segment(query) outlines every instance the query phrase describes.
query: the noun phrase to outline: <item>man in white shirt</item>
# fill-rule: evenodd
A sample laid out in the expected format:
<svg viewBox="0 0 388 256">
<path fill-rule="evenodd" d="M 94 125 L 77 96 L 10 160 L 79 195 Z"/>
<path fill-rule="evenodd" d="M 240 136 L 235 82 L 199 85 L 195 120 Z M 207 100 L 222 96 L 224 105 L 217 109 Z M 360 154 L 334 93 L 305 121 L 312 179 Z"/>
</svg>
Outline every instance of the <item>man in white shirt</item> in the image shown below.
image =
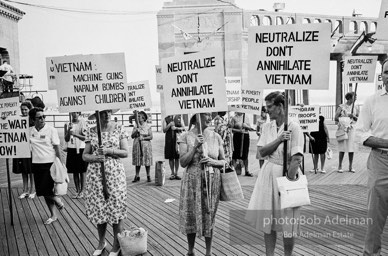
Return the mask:
<svg viewBox="0 0 388 256">
<path fill-rule="evenodd" d="M 367 216 L 369 224 L 367 228 L 363 255 L 381 255 L 381 238 L 388 214 L 388 115 L 386 111 L 388 108 L 388 59 L 382 65 L 382 79 L 386 89 L 381 92 L 369 97 L 365 102 L 362 108 L 356 127 L 356 134 L 362 144 L 372 148 L 370 155 L 367 162 L 368 176 L 368 202 L 367 207 L 368 211 Z"/>
<path fill-rule="evenodd" d="M 13 84 L 14 84 L 13 80 L 13 76 L 14 72 L 12 66 L 8 64 L 7 60 L 4 60 L 2 65 L 0 66 L 0 70 L 5 71 L 7 72 L 2 76 L 4 88 L 3 89 L 4 92 L 12 92 L 13 90 Z"/>
</svg>

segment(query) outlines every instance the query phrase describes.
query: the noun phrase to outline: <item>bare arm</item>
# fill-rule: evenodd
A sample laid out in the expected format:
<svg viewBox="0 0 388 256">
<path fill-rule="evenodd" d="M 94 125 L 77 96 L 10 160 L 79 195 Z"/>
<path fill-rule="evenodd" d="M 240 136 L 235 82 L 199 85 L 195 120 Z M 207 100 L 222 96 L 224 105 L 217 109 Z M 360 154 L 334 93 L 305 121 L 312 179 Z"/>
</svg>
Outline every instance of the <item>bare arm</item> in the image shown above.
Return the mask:
<svg viewBox="0 0 388 256">
<path fill-rule="evenodd" d="M 324 130 L 327 136 L 327 142 L 330 142 L 330 139 L 328 129 L 325 123 L 324 126 Z"/>
<path fill-rule="evenodd" d="M 60 152 L 59 147 L 59 145 L 53 145 L 53 149 L 54 147 L 56 157 L 58 157 L 62 163 L 63 163 Z"/>
<path fill-rule="evenodd" d="M 339 118 L 341 114 L 342 108 L 340 107 L 338 107 L 335 115 L 334 119 L 337 123 L 339 120 Z"/>
<path fill-rule="evenodd" d="M 265 157 L 273 153 L 280 145 L 284 140 L 289 140 L 290 138 L 290 131 L 284 131 L 277 139 L 266 145 L 261 147 L 258 147 L 259 154 L 263 157 Z"/>
<path fill-rule="evenodd" d="M 364 141 L 363 145 L 366 146 L 373 148 L 388 148 L 388 140 L 386 139 L 379 138 L 374 136 L 370 136 L 367 140 Z"/>
<path fill-rule="evenodd" d="M 303 156 L 299 153 L 292 156 L 291 155 L 291 159 L 290 166 L 289 166 L 287 174 L 290 179 L 295 179 L 299 168 L 303 158 Z"/>
</svg>

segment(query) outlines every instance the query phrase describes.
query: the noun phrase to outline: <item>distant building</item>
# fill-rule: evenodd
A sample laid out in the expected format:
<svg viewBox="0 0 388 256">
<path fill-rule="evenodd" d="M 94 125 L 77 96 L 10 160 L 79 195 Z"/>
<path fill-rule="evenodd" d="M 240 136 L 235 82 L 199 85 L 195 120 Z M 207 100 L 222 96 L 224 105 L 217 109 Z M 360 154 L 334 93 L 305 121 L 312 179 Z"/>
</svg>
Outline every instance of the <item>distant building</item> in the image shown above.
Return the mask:
<svg viewBox="0 0 388 256">
<path fill-rule="evenodd" d="M 18 30 L 18 21 L 22 19 L 22 18 L 25 13 L 19 9 L 12 6 L 0 0 L 0 64 L 3 60 L 7 60 L 9 64 L 13 67 L 15 73 L 20 73 L 19 47 Z"/>
</svg>

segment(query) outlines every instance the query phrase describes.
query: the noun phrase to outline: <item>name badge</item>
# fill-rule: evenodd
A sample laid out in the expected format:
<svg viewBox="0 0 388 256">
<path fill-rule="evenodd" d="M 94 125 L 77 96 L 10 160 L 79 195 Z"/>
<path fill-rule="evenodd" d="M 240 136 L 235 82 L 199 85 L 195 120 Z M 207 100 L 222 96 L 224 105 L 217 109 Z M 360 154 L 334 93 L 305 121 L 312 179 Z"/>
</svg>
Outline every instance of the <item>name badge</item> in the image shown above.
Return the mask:
<svg viewBox="0 0 388 256">
<path fill-rule="evenodd" d="M 45 139 L 45 135 L 40 135 L 40 139 Z"/>
</svg>

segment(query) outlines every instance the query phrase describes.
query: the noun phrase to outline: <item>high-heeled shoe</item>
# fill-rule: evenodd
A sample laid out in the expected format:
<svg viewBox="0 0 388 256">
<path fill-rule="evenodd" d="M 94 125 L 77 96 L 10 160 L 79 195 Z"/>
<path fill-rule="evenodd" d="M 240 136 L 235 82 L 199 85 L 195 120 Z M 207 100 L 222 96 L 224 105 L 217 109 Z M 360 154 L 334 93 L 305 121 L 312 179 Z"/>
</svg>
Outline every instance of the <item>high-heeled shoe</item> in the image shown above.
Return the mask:
<svg viewBox="0 0 388 256">
<path fill-rule="evenodd" d="M 93 254 L 93 256 L 100 256 L 105 249 L 105 248 L 107 245 L 107 244 L 105 241 L 103 248 L 101 249 L 96 249 Z"/>
<path fill-rule="evenodd" d="M 111 251 L 108 256 L 118 256 L 120 254 L 121 248 L 116 252 L 113 252 Z"/>
<path fill-rule="evenodd" d="M 139 176 L 137 177 L 135 176 L 133 181 L 132 182 L 134 183 L 140 181 L 140 177 Z"/>
</svg>

